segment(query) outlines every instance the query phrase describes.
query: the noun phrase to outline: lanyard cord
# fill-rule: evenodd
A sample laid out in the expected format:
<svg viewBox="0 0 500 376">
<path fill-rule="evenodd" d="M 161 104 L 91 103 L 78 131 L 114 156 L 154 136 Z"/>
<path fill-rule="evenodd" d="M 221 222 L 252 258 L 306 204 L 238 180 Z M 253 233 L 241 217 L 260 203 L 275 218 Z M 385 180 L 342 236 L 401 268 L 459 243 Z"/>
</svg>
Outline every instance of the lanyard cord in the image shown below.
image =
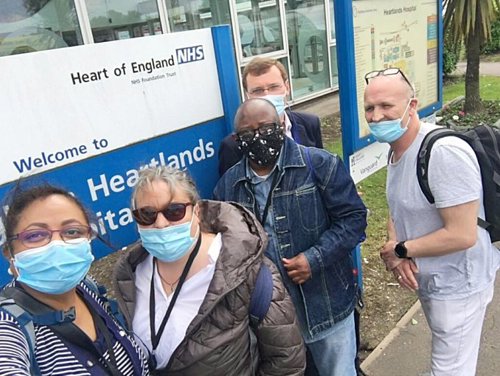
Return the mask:
<svg viewBox="0 0 500 376">
<path fill-rule="evenodd" d="M 179 294 L 182 287 L 186 279 L 188 273 L 196 256 L 197 255 L 201 245 L 201 233 L 194 248 L 193 249 L 183 270 L 176 289 L 175 288 L 174 294 L 159 328 L 158 333 L 156 333 L 155 324 L 155 297 L 154 274 L 156 262 L 153 259 L 153 271 L 151 279 L 149 312 L 150 316 L 150 328 L 153 351 L 157 348 L 161 337 Z"/>
<path fill-rule="evenodd" d="M 254 213 L 257 219 L 258 219 L 262 226 L 264 226 L 267 218 L 268 213 L 272 198 L 272 193 L 276 185 L 278 178 L 279 173 L 275 170 L 273 174 L 274 174 L 270 189 L 267 198 L 263 213 L 261 219 L 257 199 L 256 201 L 255 194 L 254 186 L 250 181 L 250 187 L 252 192 L 254 196 Z"/>
</svg>

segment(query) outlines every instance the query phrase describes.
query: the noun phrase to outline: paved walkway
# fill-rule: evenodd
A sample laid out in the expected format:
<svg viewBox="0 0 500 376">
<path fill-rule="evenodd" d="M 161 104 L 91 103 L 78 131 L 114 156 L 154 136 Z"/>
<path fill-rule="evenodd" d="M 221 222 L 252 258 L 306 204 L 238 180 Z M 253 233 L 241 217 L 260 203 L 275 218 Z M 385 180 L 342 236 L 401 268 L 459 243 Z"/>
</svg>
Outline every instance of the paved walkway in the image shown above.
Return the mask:
<svg viewBox="0 0 500 376">
<path fill-rule="evenodd" d="M 481 62 L 480 65 L 480 74 L 483 75 L 496 76 L 500 76 L 500 62 Z M 457 68 L 454 74 L 461 75 L 465 74 L 467 64 L 465 63 L 467 62 L 460 62 L 457 64 Z"/>
<path fill-rule="evenodd" d="M 422 310 L 418 301 L 407 313 L 390 333 L 365 360 L 361 365 L 362 369 L 370 376 L 430 376 L 430 361 L 431 335 Z M 494 297 L 488 308 L 485 321 L 483 327 L 481 345 L 476 376 L 500 375 L 500 358 L 499 354 L 500 346 L 500 297 L 500 273 L 497 273 Z"/>
</svg>

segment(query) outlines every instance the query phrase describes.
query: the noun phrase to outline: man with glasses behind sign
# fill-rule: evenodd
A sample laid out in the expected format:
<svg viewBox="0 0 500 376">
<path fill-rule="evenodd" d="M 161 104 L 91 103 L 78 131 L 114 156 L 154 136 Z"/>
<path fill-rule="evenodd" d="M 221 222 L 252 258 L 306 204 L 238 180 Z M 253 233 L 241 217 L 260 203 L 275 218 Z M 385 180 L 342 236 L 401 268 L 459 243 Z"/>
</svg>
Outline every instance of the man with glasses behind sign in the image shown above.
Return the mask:
<svg viewBox="0 0 500 376">
<path fill-rule="evenodd" d="M 356 279 L 353 272 L 352 250 L 363 236 L 366 225 L 366 209 L 359 197 L 353 182 L 340 158 L 322 149 L 305 147 L 284 136 L 279 116 L 274 106 L 267 100 L 257 98 L 248 100 L 239 107 L 234 121 L 238 145 L 244 153 L 244 158 L 224 174 L 215 188 L 214 197 L 219 200 L 238 202 L 253 212 L 268 234 L 269 242 L 265 253 L 278 268 L 295 306 L 303 337 L 321 376 L 355 376 L 356 339 L 353 313 L 356 303 Z"/>
<path fill-rule="evenodd" d="M 482 190 L 480 170 L 475 153 L 467 143 L 457 137 L 443 137 L 434 143 L 429 163 L 429 185 L 435 200 L 435 204 L 430 204 L 422 192 L 417 179 L 417 155 L 424 136 L 437 127 L 419 121 L 414 89 L 402 71 L 396 68 L 390 68 L 383 70 L 370 72 L 365 77 L 367 84 L 364 96 L 365 116 L 374 137 L 380 142 L 390 143 L 391 148 L 386 189 L 390 215 L 388 223 L 388 240 L 382 248 L 381 256 L 387 267 L 403 287 L 417 291 L 432 334 L 431 374 L 435 376 L 471 376 L 475 374 L 482 326 L 487 305 L 492 299 L 495 276 L 499 261 L 498 252 L 494 250 L 488 232 L 477 225 L 477 216 L 484 218 L 484 209 L 481 198 Z"/>
<path fill-rule="evenodd" d="M 285 67 L 278 61 L 274 59 L 257 57 L 252 60 L 244 69 L 242 76 L 242 82 L 245 93 L 246 99 L 257 98 L 263 98 L 269 100 L 275 107 L 280 117 L 280 123 L 284 123 L 286 135 L 292 138 L 298 143 L 307 146 L 314 146 L 319 148 L 323 148 L 320 124 L 320 119 L 314 115 L 300 112 L 296 112 L 286 109 L 286 99 L 290 92 L 288 77 Z M 219 153 L 219 174 L 221 176 L 241 159 L 243 155 L 236 142 L 233 135 L 229 135 L 221 142 Z"/>
</svg>

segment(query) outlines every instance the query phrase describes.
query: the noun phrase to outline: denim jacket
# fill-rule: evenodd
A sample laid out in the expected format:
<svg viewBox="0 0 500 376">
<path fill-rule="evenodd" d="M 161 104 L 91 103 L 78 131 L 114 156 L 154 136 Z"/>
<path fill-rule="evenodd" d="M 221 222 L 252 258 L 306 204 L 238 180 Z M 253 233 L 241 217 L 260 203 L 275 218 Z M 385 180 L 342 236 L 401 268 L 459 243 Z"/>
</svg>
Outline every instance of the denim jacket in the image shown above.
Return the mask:
<svg viewBox="0 0 500 376">
<path fill-rule="evenodd" d="M 307 148 L 299 145 L 287 137 L 282 148 L 281 161 L 275 173 L 279 174 L 276 185 L 271 193 L 271 211 L 274 234 L 265 254 L 276 264 L 295 305 L 304 338 L 308 342 L 321 339 L 321 333 L 328 330 L 336 323 L 347 317 L 354 310 L 357 289 L 351 252 L 363 236 L 366 225 L 366 208 L 357 193 L 355 185 L 340 158 L 324 150 L 315 148 Z M 247 162 L 245 156 L 241 161 L 227 171 L 218 183 L 214 191 L 215 200 L 236 201 L 253 212 L 255 199 L 246 174 Z M 283 267 L 282 258 L 291 258 L 302 252 L 307 257 L 312 273 L 311 279 L 300 285 L 294 284 Z"/>
</svg>

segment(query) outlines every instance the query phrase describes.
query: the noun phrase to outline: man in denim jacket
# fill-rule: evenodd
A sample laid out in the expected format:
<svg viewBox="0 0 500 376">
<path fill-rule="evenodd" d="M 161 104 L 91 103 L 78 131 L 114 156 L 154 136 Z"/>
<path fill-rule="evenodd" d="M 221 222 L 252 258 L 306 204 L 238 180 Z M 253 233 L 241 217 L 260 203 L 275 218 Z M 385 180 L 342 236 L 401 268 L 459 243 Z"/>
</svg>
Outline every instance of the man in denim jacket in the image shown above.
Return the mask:
<svg viewBox="0 0 500 376">
<path fill-rule="evenodd" d="M 317 368 L 321 376 L 355 376 L 354 359 L 356 355 L 356 346 L 353 313 L 356 302 L 356 282 L 351 251 L 362 237 L 366 226 L 366 209 L 358 195 L 354 184 L 341 160 L 325 150 L 303 147 L 284 135 L 280 119 L 273 105 L 264 99 L 257 98 L 245 101 L 238 110 L 235 119 L 235 126 L 238 143 L 244 154 L 244 158 L 226 172 L 215 188 L 214 197 L 219 200 L 239 202 L 253 212 L 264 226 L 269 236 L 269 243 L 265 253 L 277 266 L 294 303 L 304 339 L 313 356 Z"/>
</svg>

